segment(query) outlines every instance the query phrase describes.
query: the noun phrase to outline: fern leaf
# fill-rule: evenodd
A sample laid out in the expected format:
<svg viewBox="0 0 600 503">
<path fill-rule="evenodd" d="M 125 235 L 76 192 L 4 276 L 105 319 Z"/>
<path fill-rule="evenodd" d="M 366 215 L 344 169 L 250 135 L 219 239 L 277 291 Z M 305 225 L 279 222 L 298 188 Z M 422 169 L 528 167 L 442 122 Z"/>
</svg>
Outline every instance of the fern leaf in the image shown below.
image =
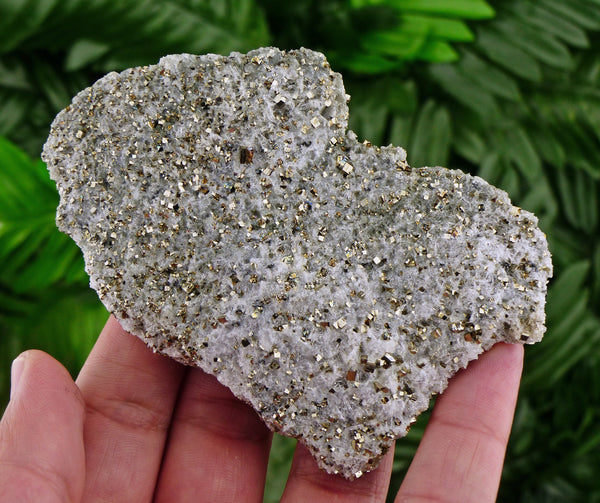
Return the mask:
<svg viewBox="0 0 600 503">
<path fill-rule="evenodd" d="M 530 25 L 554 36 L 573 46 L 580 48 L 585 48 L 589 47 L 589 39 L 585 30 L 576 24 L 555 12 L 530 2 L 512 2 L 506 7 L 520 19 Z"/>
<path fill-rule="evenodd" d="M 577 171 L 573 173 L 564 171 L 560 171 L 557 177 L 558 192 L 561 198 L 563 210 L 568 221 L 571 226 L 576 229 L 580 229 L 589 234 L 593 234 L 598 226 L 599 209 L 597 190 L 597 182 L 590 181 L 584 173 Z"/>
<path fill-rule="evenodd" d="M 25 39 L 30 35 L 32 31 L 48 17 L 52 11 L 58 5 L 58 0 L 42 0 L 31 2 L 24 0 L 17 0 L 13 1 L 0 3 L 0 36 L 0 53 L 9 51 L 20 44 Z"/>
<path fill-rule="evenodd" d="M 463 52 L 463 56 L 457 66 L 462 75 L 474 81 L 483 89 L 498 97 L 513 101 L 520 101 L 522 98 L 520 89 L 516 80 L 504 71 L 489 64 L 483 60 L 475 53 L 467 49 Z"/>
<path fill-rule="evenodd" d="M 566 46 L 561 42 L 557 40 L 550 34 L 546 32 L 532 27 L 529 23 L 522 22 L 518 19 L 511 19 L 510 22 L 506 20 L 500 20 L 494 24 L 495 28 L 505 35 L 506 38 L 540 61 L 548 65 L 561 69 L 569 69 L 573 67 L 574 62 L 570 53 Z"/>
<path fill-rule="evenodd" d="M 11 92 L 7 92 L 0 88 L 0 116 L 2 119 L 0 122 L 0 136 L 10 135 L 25 118 L 27 115 L 28 109 L 31 105 L 29 100 Z"/>
<path fill-rule="evenodd" d="M 558 203 L 546 176 L 536 180 L 532 188 L 523 195 L 519 203 L 523 208 L 534 213 L 540 220 L 540 224 L 541 228 L 546 229 L 552 228 L 561 209 Z"/>
<path fill-rule="evenodd" d="M 419 51 L 418 58 L 433 63 L 445 63 L 457 61 L 459 58 L 458 52 L 448 43 L 444 41 L 434 40 L 428 39 Z"/>
<path fill-rule="evenodd" d="M 405 12 L 411 12 L 435 15 L 442 15 L 446 17 L 456 17 L 466 19 L 488 19 L 494 17 L 495 11 L 485 1 L 479 0 L 389 0 L 389 4 Z"/>
<path fill-rule="evenodd" d="M 99 0 L 92 2 L 73 0 L 49 16 L 50 9 L 56 7 L 57 1 L 48 0 L 32 3 L 36 6 L 31 13 L 30 2 L 17 2 L 11 8 L 12 16 L 24 20 L 20 30 L 12 24 L 0 37 L 0 50 L 10 50 L 18 43 L 28 40 L 32 47 L 49 49 L 55 52 L 68 47 L 78 41 L 85 40 L 100 44 L 107 43 L 112 48 L 105 60 L 105 65 L 110 64 L 112 69 L 151 63 L 167 52 L 213 52 L 226 53 L 236 50 L 246 51 L 268 43 L 268 33 L 264 17 L 252 0 L 230 0 L 223 2 L 212 0 L 197 2 L 186 0 L 166 2 L 128 0 L 116 3 L 109 0 Z M 8 2 L 1 2 L 3 10 Z M 63 26 L 69 26 L 70 30 L 63 30 Z"/>
<path fill-rule="evenodd" d="M 542 78 L 542 72 L 539 63 L 531 56 L 508 40 L 501 34 L 492 30 L 484 30 L 482 29 L 477 32 L 477 46 L 489 59 L 518 77 L 535 82 L 540 82 Z"/>
<path fill-rule="evenodd" d="M 451 65 L 435 65 L 430 68 L 430 73 L 432 77 L 440 86 L 444 90 L 464 106 L 470 109 L 477 114 L 483 116 L 495 116 L 499 115 L 498 105 L 493 97 L 460 73 L 457 68 Z"/>
<path fill-rule="evenodd" d="M 350 5 L 357 11 L 375 7 L 388 7 L 395 10 L 400 20 L 395 26 L 384 29 L 371 30 L 359 37 L 359 47 L 364 51 L 400 61 L 424 60 L 437 63 L 451 62 L 459 59 L 459 54 L 450 42 L 470 42 L 474 40 L 473 33 L 464 20 L 489 18 L 494 16 L 494 12 L 487 3 L 481 0 L 409 0 L 353 0 Z M 351 50 L 346 65 L 343 56 L 337 59 L 343 67 L 348 68 L 357 57 Z M 382 64 L 380 72 L 386 70 L 390 66 Z M 367 71 L 372 72 L 373 68 L 369 66 Z M 357 69 L 355 63 L 352 68 Z"/>
<path fill-rule="evenodd" d="M 567 159 L 567 154 L 563 145 L 559 139 L 554 136 L 553 132 L 548 129 L 541 129 L 538 124 L 538 127 L 529 128 L 530 136 L 534 145 L 536 150 L 544 161 L 561 171 L 565 166 Z"/>
<path fill-rule="evenodd" d="M 74 275 L 72 269 L 75 264 L 79 271 L 83 268 L 80 252 L 70 239 L 58 231 L 55 225 L 55 213 L 58 200 L 58 195 L 43 163 L 31 161 L 25 154 L 5 139 L 0 138 L 0 277 L 5 284 L 11 284 L 15 292 L 37 291 L 57 282 L 65 280 L 67 276 L 71 279 L 81 279 L 82 276 Z"/>
<path fill-rule="evenodd" d="M 518 168 L 525 178 L 532 184 L 536 182 L 542 175 L 542 162 L 527 133 L 523 128 L 514 128 L 507 132 L 505 150 L 512 161 Z"/>
<path fill-rule="evenodd" d="M 109 53 L 111 48 L 108 43 L 83 38 L 76 41 L 68 50 L 65 60 L 65 69 L 70 72 L 79 70 L 96 62 Z"/>
<path fill-rule="evenodd" d="M 450 147 L 451 131 L 451 121 L 449 113 L 445 108 L 437 105 L 432 99 L 424 104 L 414 125 L 408 150 L 410 163 L 415 166 L 429 166 L 446 165 Z"/>
<path fill-rule="evenodd" d="M 453 140 L 453 148 L 458 154 L 471 163 L 476 164 L 480 164 L 483 160 L 488 151 L 485 138 L 477 131 L 475 129 L 463 127 L 459 127 L 455 129 Z"/>
<path fill-rule="evenodd" d="M 548 318 L 547 323 L 549 328 L 544 340 L 544 344 L 533 348 L 528 356 L 531 370 L 524 377 L 524 386 L 551 386 L 563 375 L 586 355 L 600 340 L 600 320 L 593 315 L 588 309 L 589 290 L 585 286 L 590 266 L 589 261 L 582 261 L 572 265 L 563 272 L 553 284 L 549 290 L 547 303 Z"/>
<path fill-rule="evenodd" d="M 431 36 L 437 39 L 455 42 L 471 42 L 475 39 L 474 34 L 469 28 L 466 23 L 461 20 L 457 19 L 438 17 L 431 15 L 427 16 L 411 14 L 404 14 L 402 17 L 402 22 L 412 33 L 427 33 Z"/>
<path fill-rule="evenodd" d="M 402 66 L 403 62 L 396 59 L 390 58 L 382 54 L 360 52 L 349 54 L 345 54 L 333 51 L 328 54 L 333 67 L 340 68 L 342 67 L 357 74 L 369 75 L 380 74 L 383 72 L 389 72 Z"/>
<path fill-rule="evenodd" d="M 600 29 L 600 10 L 590 2 L 584 3 L 574 1 L 566 2 L 562 0 L 539 0 L 540 7 L 545 8 L 556 14 L 569 20 L 585 29 L 592 30 L 596 30 Z"/>
<path fill-rule="evenodd" d="M 413 33 L 407 30 L 395 31 L 375 32 L 365 35 L 361 40 L 361 45 L 365 50 L 386 56 L 391 56 L 398 59 L 406 61 L 416 59 L 421 49 L 425 45 L 427 38 L 427 33 Z"/>
</svg>

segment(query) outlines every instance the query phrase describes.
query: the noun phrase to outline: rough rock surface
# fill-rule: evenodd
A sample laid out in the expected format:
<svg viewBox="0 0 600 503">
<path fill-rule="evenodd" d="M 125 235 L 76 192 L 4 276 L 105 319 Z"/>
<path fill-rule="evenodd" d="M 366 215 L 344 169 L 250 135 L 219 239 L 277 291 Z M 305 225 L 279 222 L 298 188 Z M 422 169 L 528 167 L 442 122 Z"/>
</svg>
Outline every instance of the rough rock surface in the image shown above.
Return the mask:
<svg viewBox="0 0 600 503">
<path fill-rule="evenodd" d="M 62 196 L 56 222 L 82 248 L 93 288 L 122 325 L 157 351 L 213 374 L 243 400 L 249 402 L 272 429 L 301 439 L 324 469 L 352 479 L 374 468 L 394 439 L 404 435 L 416 416 L 427 408 L 431 395 L 445 390 L 449 377 L 498 341 L 534 343 L 543 337 L 546 287 L 552 268 L 546 242 L 534 216 L 511 205 L 507 195 L 479 178 L 443 168 L 410 168 L 404 149 L 359 143 L 347 127 L 347 100 L 340 75 L 332 71 L 322 54 L 303 49 L 286 53 L 269 47 L 243 55 L 167 55 L 156 65 L 109 74 L 81 93 L 55 119 L 43 156 Z"/>
</svg>

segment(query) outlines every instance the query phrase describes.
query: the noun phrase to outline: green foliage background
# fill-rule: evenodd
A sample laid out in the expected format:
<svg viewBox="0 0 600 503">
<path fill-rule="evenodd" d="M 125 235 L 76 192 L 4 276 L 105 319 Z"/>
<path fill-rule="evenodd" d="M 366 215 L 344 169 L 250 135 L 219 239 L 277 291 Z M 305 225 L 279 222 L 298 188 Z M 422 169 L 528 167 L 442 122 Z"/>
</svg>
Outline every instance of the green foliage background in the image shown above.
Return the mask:
<svg viewBox="0 0 600 503">
<path fill-rule="evenodd" d="M 89 287 L 79 249 L 53 225 L 58 196 L 39 155 L 53 117 L 79 91 L 107 72 L 155 62 L 164 54 L 245 51 L 268 44 L 291 49 L 302 45 L 325 52 L 334 69 L 342 73 L 351 99 L 351 127 L 362 137 L 380 145 L 391 143 L 406 147 L 412 165 L 445 165 L 476 174 L 507 191 L 514 203 L 536 213 L 549 240 L 555 267 L 547 304 L 548 331 L 543 343 L 527 349 L 525 373 L 498 501 L 513 502 L 600 502 L 600 245 L 599 203 L 600 175 L 600 0 L 296 0 L 292 2 L 269 0 L 0 0 L 0 400 L 7 403 L 10 361 L 23 349 L 36 347 L 50 352 L 76 374 L 108 315 Z M 294 442 L 278 437 L 274 443 L 265 502 L 277 501 L 285 479 Z M 423 416 L 406 439 L 398 442 L 392 487 L 399 486 L 428 419 Z"/>
</svg>

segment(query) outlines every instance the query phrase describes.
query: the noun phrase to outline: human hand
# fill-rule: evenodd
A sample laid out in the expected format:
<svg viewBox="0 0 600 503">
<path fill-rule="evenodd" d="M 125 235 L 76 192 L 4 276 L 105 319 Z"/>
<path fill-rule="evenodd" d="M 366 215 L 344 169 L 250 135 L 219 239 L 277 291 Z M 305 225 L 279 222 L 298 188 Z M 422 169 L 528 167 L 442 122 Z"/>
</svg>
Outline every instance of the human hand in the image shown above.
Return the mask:
<svg viewBox="0 0 600 503">
<path fill-rule="evenodd" d="M 239 401 L 213 377 L 151 352 L 140 340 L 124 332 L 114 318 L 110 318 L 74 384 L 65 368 L 45 353 L 29 350 L 14 361 L 11 399 L 0 424 L 0 502 L 184 502 L 261 502 L 272 434 L 249 406 Z M 482 503 L 495 501 L 517 395 L 523 360 L 523 346 L 499 344 L 452 379 L 447 390 L 438 399 L 425 434 L 396 499 L 396 503 L 449 502 Z M 298 444 L 282 502 L 385 502 L 394 453 L 387 453 L 378 469 L 352 482 L 321 471 L 305 448 Z"/>
</svg>

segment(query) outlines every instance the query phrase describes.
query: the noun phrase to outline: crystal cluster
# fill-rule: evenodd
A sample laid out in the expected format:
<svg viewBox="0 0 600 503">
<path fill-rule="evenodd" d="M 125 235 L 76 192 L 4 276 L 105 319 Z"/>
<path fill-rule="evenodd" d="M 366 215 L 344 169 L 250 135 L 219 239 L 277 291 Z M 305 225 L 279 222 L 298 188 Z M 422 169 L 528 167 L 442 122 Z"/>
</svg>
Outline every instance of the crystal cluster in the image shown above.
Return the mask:
<svg viewBox="0 0 600 503">
<path fill-rule="evenodd" d="M 287 52 L 268 47 L 245 54 L 164 56 L 158 64 L 109 74 L 78 95 L 56 118 L 42 155 L 61 194 L 57 223 L 82 248 L 92 287 L 123 327 L 160 352 L 212 374 L 253 407 L 270 428 L 303 441 L 323 469 L 352 479 L 374 468 L 395 438 L 404 436 L 417 415 L 428 407 L 430 396 L 444 390 L 450 377 L 498 341 L 534 343 L 543 337 L 546 287 L 552 268 L 546 241 L 533 214 L 512 206 L 506 194 L 477 177 L 444 168 L 410 168 L 403 148 L 372 146 L 347 130 L 348 100 L 340 75 L 332 71 L 323 55 L 306 49 Z"/>
</svg>

